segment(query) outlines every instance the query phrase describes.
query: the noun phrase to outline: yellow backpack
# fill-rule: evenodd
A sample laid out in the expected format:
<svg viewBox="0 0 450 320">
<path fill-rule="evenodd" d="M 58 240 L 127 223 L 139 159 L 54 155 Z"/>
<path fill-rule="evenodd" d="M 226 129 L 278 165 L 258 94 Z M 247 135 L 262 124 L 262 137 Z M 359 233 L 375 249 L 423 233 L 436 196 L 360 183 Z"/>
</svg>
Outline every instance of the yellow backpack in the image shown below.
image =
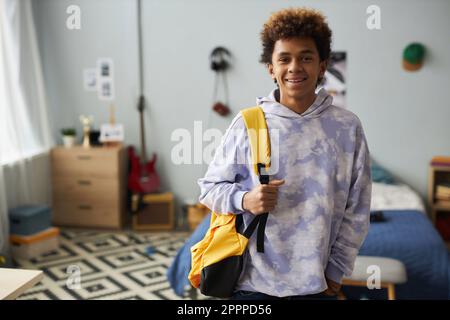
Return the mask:
<svg viewBox="0 0 450 320">
<path fill-rule="evenodd" d="M 188 277 L 193 287 L 200 288 L 202 294 L 215 297 L 226 298 L 231 296 L 241 273 L 243 265 L 243 258 L 249 239 L 258 225 L 257 244 L 257 251 L 264 253 L 264 234 L 268 213 L 255 216 L 247 228 L 242 234 L 238 231 L 243 222 L 242 214 L 232 214 L 212 212 L 210 226 L 204 238 L 198 243 L 191 247 L 191 269 Z M 253 169 L 261 184 L 267 184 L 270 177 L 261 170 L 268 170 L 270 163 L 270 139 L 263 110 L 258 106 L 241 110 L 249 139 L 251 150 Z"/>
</svg>

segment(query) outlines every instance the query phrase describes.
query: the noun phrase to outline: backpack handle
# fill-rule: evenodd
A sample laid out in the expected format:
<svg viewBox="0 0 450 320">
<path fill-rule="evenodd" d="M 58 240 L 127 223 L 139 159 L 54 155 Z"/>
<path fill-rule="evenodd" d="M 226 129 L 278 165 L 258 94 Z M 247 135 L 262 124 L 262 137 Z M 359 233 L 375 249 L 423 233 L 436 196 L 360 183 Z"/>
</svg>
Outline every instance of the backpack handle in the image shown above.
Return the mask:
<svg viewBox="0 0 450 320">
<path fill-rule="evenodd" d="M 265 228 L 268 217 L 269 212 L 267 212 L 260 215 L 258 216 L 260 217 L 258 226 L 257 237 L 257 252 L 264 253 L 264 242 Z M 261 184 L 268 184 L 270 179 L 268 174 L 264 174 L 263 175 L 262 170 L 266 168 L 265 164 L 261 163 L 258 163 L 258 170 L 259 180 Z"/>
</svg>

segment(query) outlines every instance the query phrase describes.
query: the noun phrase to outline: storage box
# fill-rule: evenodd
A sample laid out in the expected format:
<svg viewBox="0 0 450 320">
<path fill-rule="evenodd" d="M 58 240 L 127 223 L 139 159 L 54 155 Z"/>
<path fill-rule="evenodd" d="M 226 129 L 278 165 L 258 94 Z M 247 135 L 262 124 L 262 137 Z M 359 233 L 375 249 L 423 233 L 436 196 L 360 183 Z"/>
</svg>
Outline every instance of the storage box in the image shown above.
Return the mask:
<svg viewBox="0 0 450 320">
<path fill-rule="evenodd" d="M 27 205 L 14 208 L 9 210 L 10 234 L 15 235 L 19 235 L 26 236 L 35 234 L 47 229 L 51 226 L 51 209 L 47 206 L 31 205 Z"/>
<path fill-rule="evenodd" d="M 190 230 L 194 231 L 197 227 L 209 213 L 210 209 L 207 207 L 199 203 L 198 203 L 194 205 L 189 205 L 187 208 L 187 215 L 189 227 Z"/>
<path fill-rule="evenodd" d="M 31 259 L 58 249 L 59 245 L 59 228 L 52 227 L 36 234 L 29 236 L 10 235 L 11 248 L 12 254 L 14 258 Z"/>
<path fill-rule="evenodd" d="M 172 230 L 174 227 L 174 198 L 172 193 L 168 192 L 164 193 L 158 193 L 141 195 L 135 194 L 132 196 L 133 216 L 132 223 L 133 229 L 138 231 L 145 230 L 149 231 L 164 230 Z"/>
</svg>

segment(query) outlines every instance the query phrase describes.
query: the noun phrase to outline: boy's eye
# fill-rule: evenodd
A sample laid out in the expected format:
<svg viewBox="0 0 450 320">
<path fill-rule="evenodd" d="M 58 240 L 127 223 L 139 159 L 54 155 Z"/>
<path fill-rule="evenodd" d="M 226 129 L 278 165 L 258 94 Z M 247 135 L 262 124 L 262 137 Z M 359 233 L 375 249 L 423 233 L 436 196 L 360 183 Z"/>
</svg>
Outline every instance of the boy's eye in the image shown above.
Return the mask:
<svg viewBox="0 0 450 320">
<path fill-rule="evenodd" d="M 309 62 L 313 61 L 313 58 L 309 56 L 310 57 L 303 57 L 300 59 L 304 62 Z M 281 58 L 280 57 L 278 61 L 282 63 L 287 63 L 289 62 L 289 58 L 285 57 Z"/>
</svg>

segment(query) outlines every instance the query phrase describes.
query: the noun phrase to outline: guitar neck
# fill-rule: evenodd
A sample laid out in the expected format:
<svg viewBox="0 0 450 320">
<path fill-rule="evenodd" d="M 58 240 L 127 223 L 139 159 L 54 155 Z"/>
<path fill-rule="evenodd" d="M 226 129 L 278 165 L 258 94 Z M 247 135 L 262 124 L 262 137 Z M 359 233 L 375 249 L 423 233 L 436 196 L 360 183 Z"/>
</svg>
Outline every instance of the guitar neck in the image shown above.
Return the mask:
<svg viewBox="0 0 450 320">
<path fill-rule="evenodd" d="M 145 100 L 143 95 L 141 95 L 139 100 L 139 104 L 138 108 L 140 113 L 140 130 L 141 150 L 141 159 L 142 163 L 146 163 L 147 161 L 146 147 L 145 138 L 144 117 L 143 112 L 145 104 Z"/>
</svg>

